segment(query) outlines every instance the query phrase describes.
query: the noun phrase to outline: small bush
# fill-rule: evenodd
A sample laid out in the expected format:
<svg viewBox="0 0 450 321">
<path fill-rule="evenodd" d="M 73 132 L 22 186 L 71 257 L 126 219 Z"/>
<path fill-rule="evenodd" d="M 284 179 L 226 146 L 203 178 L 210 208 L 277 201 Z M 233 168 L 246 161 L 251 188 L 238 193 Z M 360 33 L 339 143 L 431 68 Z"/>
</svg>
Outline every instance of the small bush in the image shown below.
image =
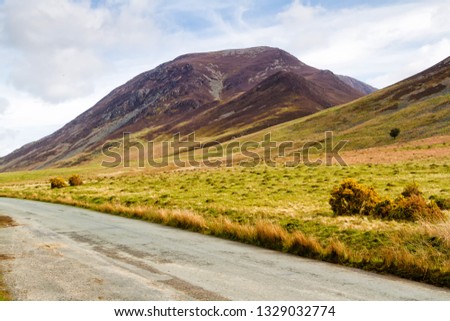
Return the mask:
<svg viewBox="0 0 450 321">
<path fill-rule="evenodd" d="M 50 179 L 51 189 L 58 188 L 63 188 L 68 186 L 66 182 L 63 178 L 58 177 Z"/>
<path fill-rule="evenodd" d="M 393 128 L 392 130 L 391 128 L 390 135 L 390 136 L 394 138 L 395 139 L 400 133 L 400 129 L 398 128 Z"/>
<path fill-rule="evenodd" d="M 386 199 L 377 203 L 373 210 L 372 214 L 376 217 L 385 219 L 389 219 L 391 213 L 395 207 L 395 203 L 390 199 Z"/>
<path fill-rule="evenodd" d="M 331 194 L 331 198 L 329 202 L 335 215 L 369 215 L 378 218 L 411 221 L 428 221 L 432 222 L 443 221 L 447 218 L 440 208 L 447 206 L 445 200 L 439 199 L 440 206 L 433 200 L 427 202 L 424 197 L 417 184 L 413 183 L 406 186 L 400 196 L 394 200 L 388 199 L 381 200 L 375 191 L 371 188 L 363 186 L 352 179 L 346 179 L 339 186 L 334 188 Z"/>
<path fill-rule="evenodd" d="M 345 180 L 338 186 L 333 189 L 329 203 L 333 211 L 337 215 L 370 215 L 376 205 L 380 200 L 378 194 L 372 188 L 359 184 L 352 179 Z"/>
<path fill-rule="evenodd" d="M 79 186 L 83 184 L 83 182 L 80 176 L 76 174 L 70 177 L 68 181 L 70 186 Z"/>
<path fill-rule="evenodd" d="M 399 220 L 416 221 L 423 220 L 432 222 L 445 220 L 445 216 L 435 202 L 433 201 L 427 203 L 425 199 L 420 195 L 415 195 L 413 194 L 409 197 L 401 197 L 396 200 L 396 205 L 394 209 L 390 212 L 389 218 Z"/>
<path fill-rule="evenodd" d="M 434 201 L 438 207 L 442 210 L 450 210 L 450 198 L 446 198 L 437 196 L 436 195 L 432 195 L 430 198 L 430 200 Z"/>
</svg>

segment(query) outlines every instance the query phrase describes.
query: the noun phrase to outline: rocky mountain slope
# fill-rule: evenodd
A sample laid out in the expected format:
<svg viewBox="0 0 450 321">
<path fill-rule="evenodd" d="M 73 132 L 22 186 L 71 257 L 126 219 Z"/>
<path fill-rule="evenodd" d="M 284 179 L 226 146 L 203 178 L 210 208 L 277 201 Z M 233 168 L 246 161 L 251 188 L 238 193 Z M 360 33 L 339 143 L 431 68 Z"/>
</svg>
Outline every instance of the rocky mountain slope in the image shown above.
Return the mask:
<svg viewBox="0 0 450 321">
<path fill-rule="evenodd" d="M 366 94 L 373 88 L 356 80 L 335 75 L 330 71 L 316 69 L 303 63 L 285 51 L 269 47 L 257 47 L 251 48 L 184 55 L 141 74 L 114 90 L 91 108 L 53 134 L 27 145 L 0 159 L 0 170 L 35 169 L 53 166 L 59 162 L 96 150 L 107 140 L 121 137 L 124 132 L 138 133 L 147 139 L 154 139 L 161 135 L 198 131 L 198 135 L 213 135 L 224 139 L 249 133 L 292 119 L 311 114 L 326 108 L 351 101 Z"/>
</svg>

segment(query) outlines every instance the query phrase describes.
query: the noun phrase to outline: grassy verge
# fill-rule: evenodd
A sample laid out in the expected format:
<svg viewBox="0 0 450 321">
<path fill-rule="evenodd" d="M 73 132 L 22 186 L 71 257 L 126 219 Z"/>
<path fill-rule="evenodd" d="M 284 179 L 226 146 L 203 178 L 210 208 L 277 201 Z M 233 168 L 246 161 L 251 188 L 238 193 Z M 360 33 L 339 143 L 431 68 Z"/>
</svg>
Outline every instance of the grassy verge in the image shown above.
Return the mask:
<svg viewBox="0 0 450 321">
<path fill-rule="evenodd" d="M 419 184 L 427 197 L 434 195 L 450 197 L 450 172 L 446 163 L 439 164 L 422 162 L 391 165 L 357 165 L 346 167 L 337 166 L 310 168 L 302 166 L 297 168 L 265 167 L 174 171 L 156 173 L 144 171 L 116 172 L 97 174 L 93 172 L 82 174 L 86 184 L 81 186 L 50 190 L 49 176 L 67 176 L 63 169 L 39 174 L 34 172 L 32 177 L 21 176 L 18 180 L 14 173 L 0 174 L 0 196 L 17 197 L 78 206 L 117 215 L 154 222 L 312 258 L 394 275 L 442 286 L 450 287 L 450 226 L 448 221 L 440 224 L 385 221 L 360 217 L 335 217 L 331 212 L 328 202 L 331 189 L 343 179 L 351 177 L 362 183 L 373 186 L 381 195 L 399 194 L 407 183 L 414 181 Z"/>
<path fill-rule="evenodd" d="M 7 301 L 11 299 L 11 297 L 3 281 L 3 277 L 0 268 L 0 301 Z M 3 228 L 14 225 L 14 222 L 8 217 L 4 216 L 0 216 L 0 229 Z M 9 259 L 10 257 L 0 254 L 0 260 Z"/>
</svg>

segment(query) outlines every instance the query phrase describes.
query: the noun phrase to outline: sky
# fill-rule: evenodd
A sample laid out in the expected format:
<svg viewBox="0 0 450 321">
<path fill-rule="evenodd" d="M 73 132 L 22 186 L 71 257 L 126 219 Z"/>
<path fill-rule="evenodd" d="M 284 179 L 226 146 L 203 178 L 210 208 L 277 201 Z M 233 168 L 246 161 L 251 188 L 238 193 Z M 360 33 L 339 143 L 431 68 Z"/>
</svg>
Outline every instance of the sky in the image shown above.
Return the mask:
<svg viewBox="0 0 450 321">
<path fill-rule="evenodd" d="M 138 74 L 185 53 L 267 45 L 280 48 L 289 52 L 308 65 L 354 77 L 378 88 L 383 88 L 425 69 L 450 55 L 450 0 L 381 0 L 373 1 L 351 0 L 239 0 L 233 1 L 211 0 L 0 0 L 0 157 L 14 150 L 53 132 L 93 105 L 112 90 Z"/>
</svg>

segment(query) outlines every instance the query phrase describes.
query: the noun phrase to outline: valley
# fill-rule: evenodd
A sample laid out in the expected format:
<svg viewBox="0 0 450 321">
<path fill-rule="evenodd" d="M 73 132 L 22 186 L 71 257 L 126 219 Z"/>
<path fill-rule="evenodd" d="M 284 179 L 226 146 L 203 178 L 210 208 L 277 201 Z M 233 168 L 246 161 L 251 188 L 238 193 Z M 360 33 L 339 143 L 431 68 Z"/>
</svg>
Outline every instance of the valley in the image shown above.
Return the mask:
<svg viewBox="0 0 450 321">
<path fill-rule="evenodd" d="M 343 153 L 344 160 L 350 160 L 349 166 L 285 167 L 280 165 L 273 167 L 262 165 L 254 167 L 194 168 L 177 170 L 124 168 L 100 171 L 88 168 L 64 169 L 52 169 L 40 171 L 5 173 L 0 176 L 0 196 L 43 201 L 78 206 L 116 215 L 148 221 L 300 255 L 372 271 L 385 272 L 415 280 L 448 287 L 450 259 L 450 222 L 426 223 L 374 219 L 365 217 L 346 216 L 336 217 L 332 212 L 328 203 L 331 189 L 345 179 L 354 178 L 359 182 L 373 187 L 382 196 L 399 195 L 408 183 L 417 182 L 427 199 L 433 196 L 450 198 L 450 180 L 448 138 L 429 148 L 429 141 L 389 148 L 414 151 L 416 160 L 390 158 L 384 149 Z M 58 176 L 67 178 L 74 173 L 81 173 L 84 183 L 80 186 L 51 190 L 47 178 Z M 367 156 L 365 164 L 357 155 L 361 154 L 378 155 L 378 160 Z"/>
<path fill-rule="evenodd" d="M 450 58 L 396 84 L 365 95 L 362 90 L 374 90 L 338 76 L 306 65 L 279 49 L 260 47 L 243 50 L 184 55 L 139 76 L 113 91 L 92 108 L 53 134 L 23 147 L 0 159 L 0 197 L 18 198 L 71 205 L 111 214 L 160 224 L 314 259 L 400 277 L 443 287 L 450 287 L 450 114 Z M 381 218 L 365 215 L 336 215 L 329 204 L 331 190 L 350 178 L 376 191 L 382 201 L 401 202 L 405 187 L 416 184 L 425 203 L 434 208 L 440 203 L 443 221 L 415 221 Z M 147 142 L 174 144 L 180 138 L 184 149 L 175 153 L 154 152 L 156 162 L 167 160 L 165 167 L 148 165 Z M 111 154 L 124 156 L 123 133 L 130 133 L 128 164 L 121 159 L 113 166 L 102 166 Z M 81 176 L 83 185 L 50 189 L 50 179 L 59 177 L 65 182 L 74 174 Z M 284 146 L 281 153 L 272 154 L 269 164 L 263 143 L 268 134 L 272 143 Z M 327 163 L 327 148 L 337 146 L 345 142 L 335 153 L 334 163 Z M 201 150 L 188 144 L 191 133 L 195 133 L 199 143 L 206 143 Z M 292 165 L 298 154 L 305 157 L 305 146 L 311 160 L 322 163 L 306 163 L 304 158 Z M 198 164 L 178 166 L 176 161 L 192 160 L 193 156 Z M 218 161 L 220 166 L 204 165 L 211 160 Z M 240 69 L 232 63 L 239 57 Z M 398 135 L 390 135 L 391 129 L 398 129 Z M 332 141 L 327 141 L 326 132 L 331 133 Z M 249 148 L 232 150 L 237 145 Z M 229 151 L 235 152 L 230 162 Z M 335 162 L 338 155 L 344 162 Z"/>
</svg>

